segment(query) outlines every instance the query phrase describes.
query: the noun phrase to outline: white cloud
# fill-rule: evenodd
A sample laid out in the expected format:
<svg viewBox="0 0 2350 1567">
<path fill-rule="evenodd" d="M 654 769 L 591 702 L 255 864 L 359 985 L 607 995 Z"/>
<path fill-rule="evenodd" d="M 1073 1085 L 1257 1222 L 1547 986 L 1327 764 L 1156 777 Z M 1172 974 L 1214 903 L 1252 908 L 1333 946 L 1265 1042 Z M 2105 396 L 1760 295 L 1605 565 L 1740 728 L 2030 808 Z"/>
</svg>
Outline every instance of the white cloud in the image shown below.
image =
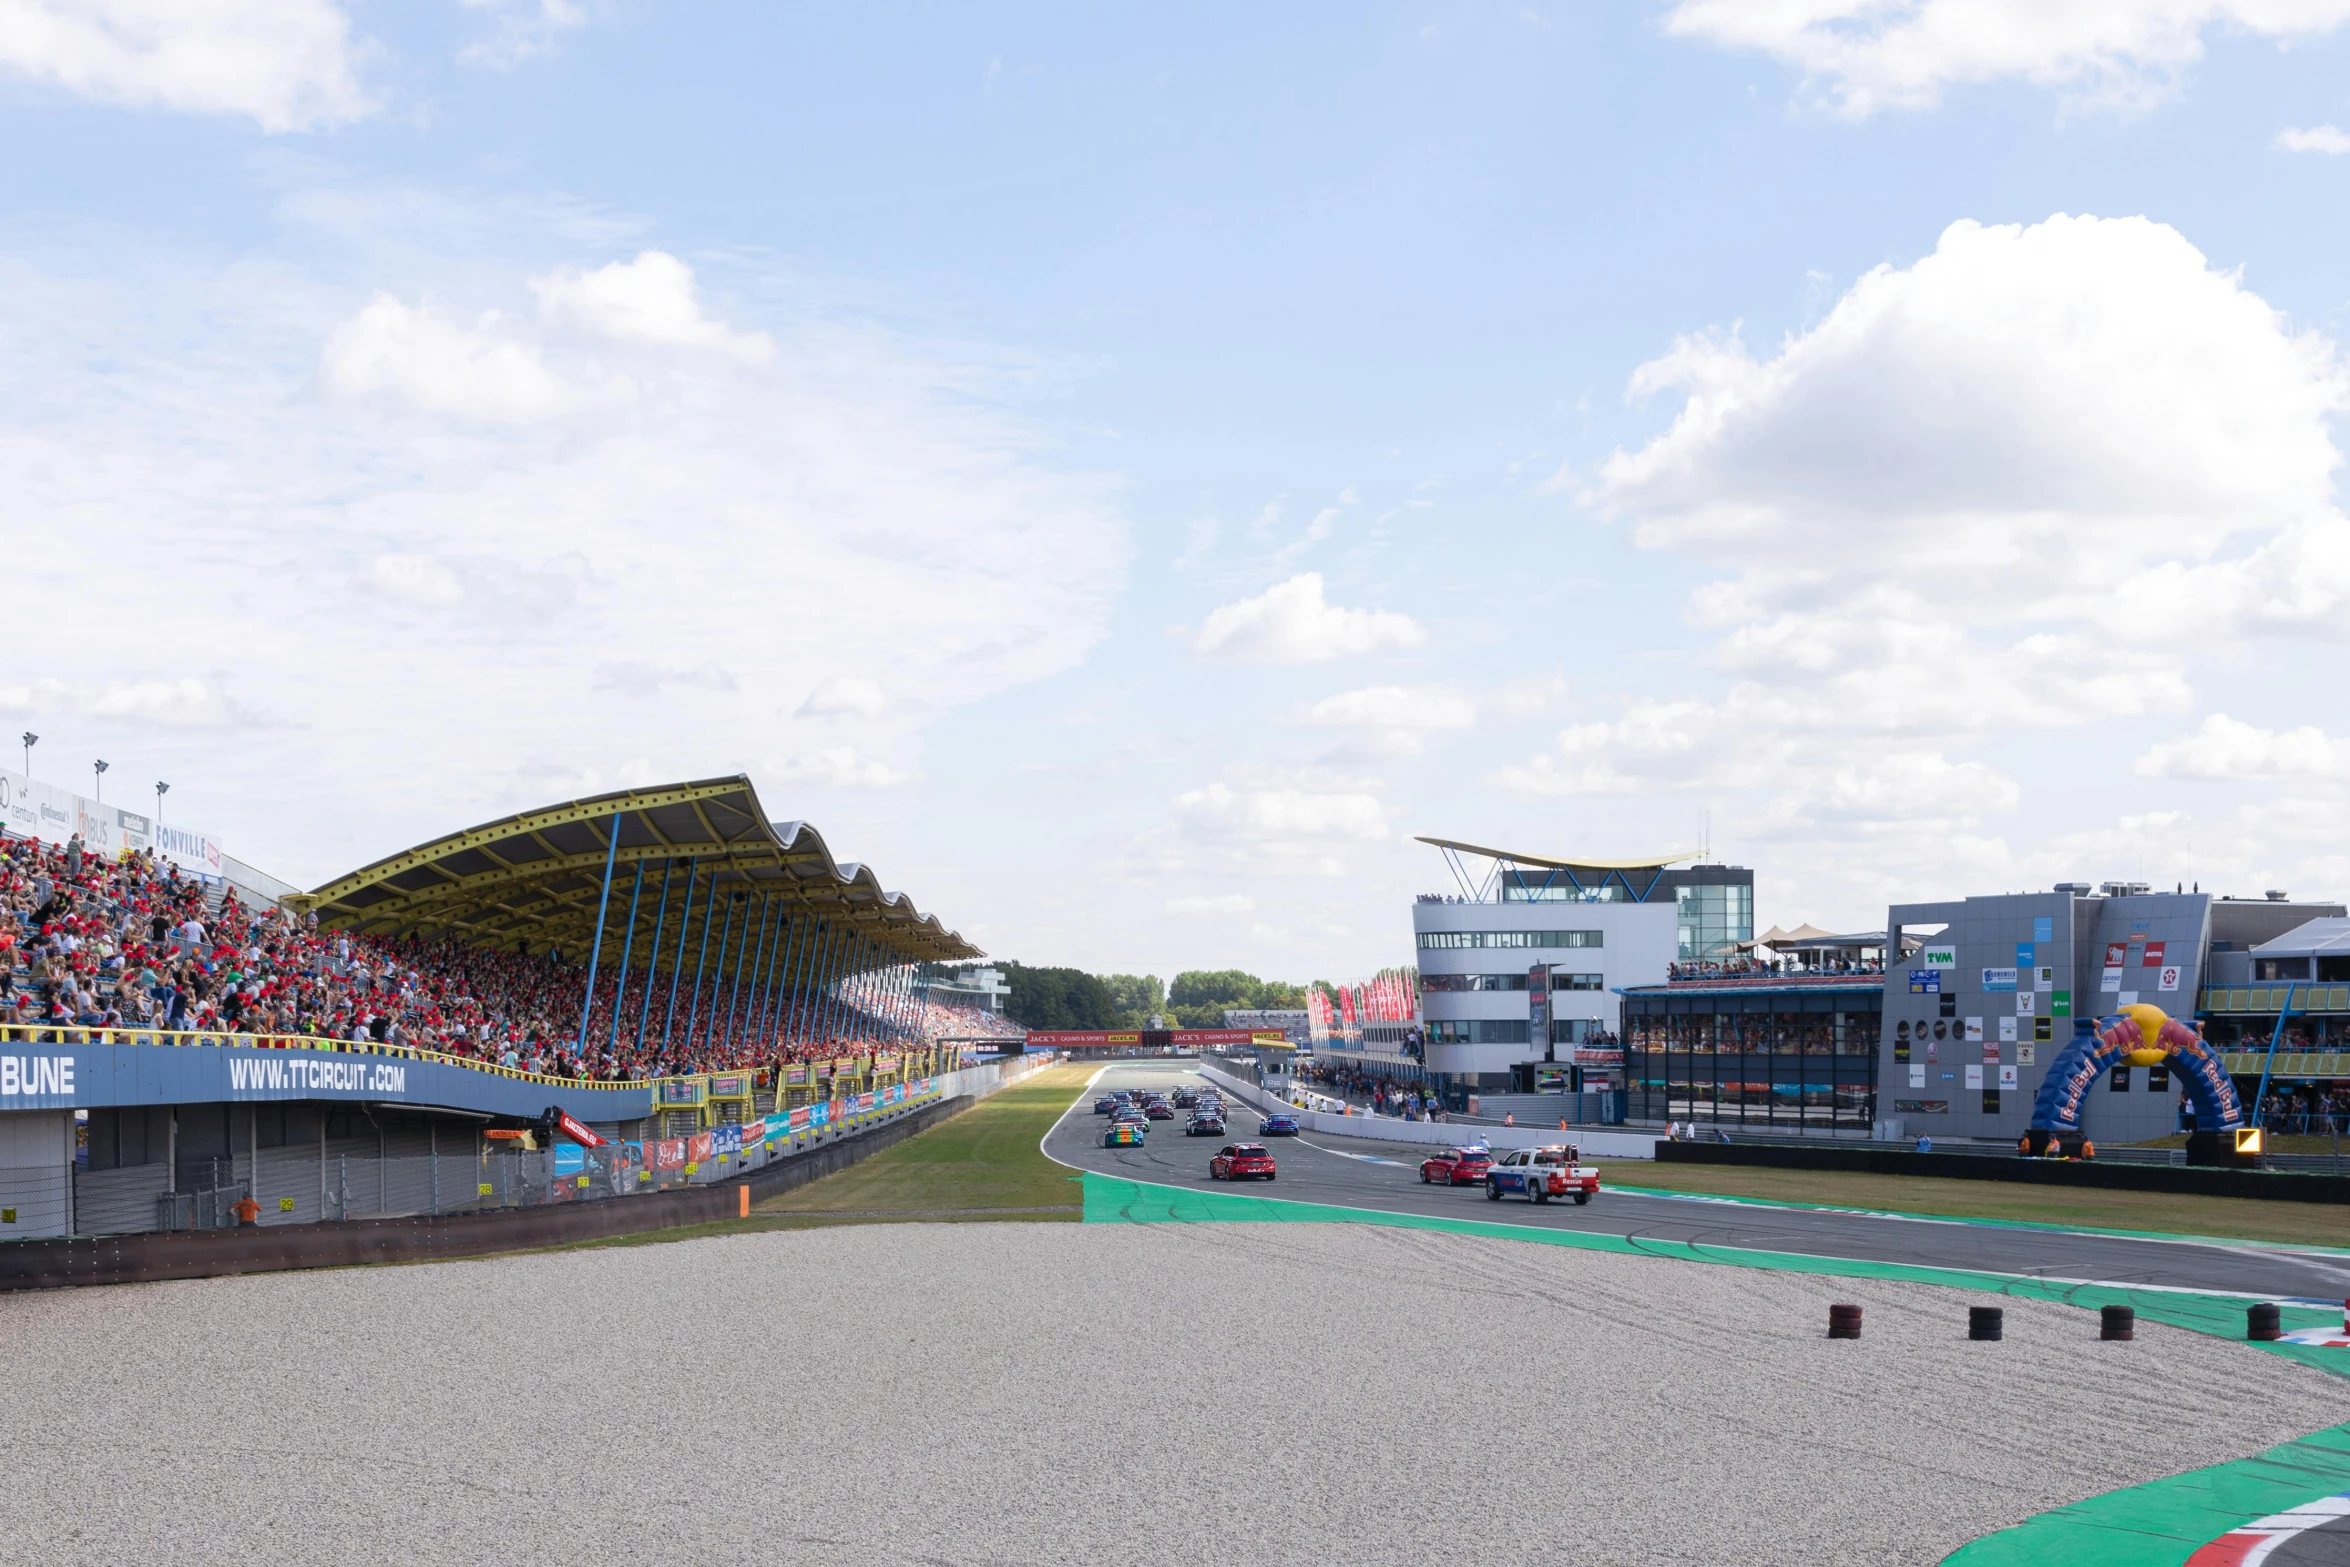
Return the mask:
<svg viewBox="0 0 2350 1567">
<path fill-rule="evenodd" d="M 689 669 L 670 668 L 643 659 L 605 663 L 598 666 L 594 683 L 596 690 L 617 690 L 629 695 L 656 697 L 672 689 L 732 692 L 739 689 L 739 683 L 732 673 L 713 660 Z"/>
<path fill-rule="evenodd" d="M 1111 480 L 1072 468 L 1043 430 L 1012 410 L 1027 361 L 964 339 L 947 346 L 833 315 L 777 311 L 755 323 L 780 349 L 758 366 L 727 352 L 592 332 L 575 316 L 495 315 L 560 256 L 480 254 L 486 220 L 434 234 L 452 256 L 379 297 L 307 267 L 340 264 L 337 245 L 263 263 L 124 250 L 110 235 L 58 252 L 0 251 L 0 492 L 9 495 L 11 575 L 21 592 L 61 603 L 86 595 L 94 562 L 159 562 L 110 580 L 107 634 L 17 657 L 5 684 L 76 715 L 112 683 L 197 677 L 271 720 L 231 753 L 177 749 L 166 705 L 126 700 L 89 724 L 119 763 L 173 778 L 183 819 L 253 849 L 274 872 L 307 885 L 430 833 L 549 799 L 568 779 L 753 773 L 766 788 L 874 788 L 904 781 L 915 748 L 828 753 L 802 739 L 790 708 L 820 690 L 848 709 L 919 690 L 924 713 L 947 712 L 1079 663 L 1103 636 L 1130 550 Z M 223 687 L 190 650 L 271 647 Z M 597 374 L 628 379 L 631 397 L 571 404 Z M 336 812 L 287 812 L 268 803 L 298 796 L 339 800 Z M 747 274 L 739 294 L 776 296 Z M 512 244 L 557 244 L 536 228 Z"/>
<path fill-rule="evenodd" d="M 1203 659 L 1231 662 L 1280 663 L 1317 662 L 1419 646 L 1427 640 L 1424 629 L 1408 615 L 1387 611 L 1343 608 L 1326 603 L 1322 575 L 1310 572 L 1290 578 L 1259 595 L 1217 608 L 1207 617 L 1190 646 Z"/>
<path fill-rule="evenodd" d="M 886 692 L 879 683 L 869 679 L 844 676 L 825 681 L 813 690 L 797 711 L 797 716 L 875 716 L 885 711 L 889 704 Z"/>
<path fill-rule="evenodd" d="M 2313 152 L 2333 156 L 2350 153 L 2350 134 L 2329 123 L 2307 128 L 2288 128 L 2279 132 L 2275 144 L 2283 150 L 2297 152 Z"/>
<path fill-rule="evenodd" d="M 2275 629 L 2320 629 L 2350 597 L 2350 529 L 2331 499 L 2338 454 L 2327 422 L 2347 401 L 2332 344 L 2294 329 L 2233 274 L 2215 270 L 2172 229 L 2145 221 L 2058 217 L 2030 228 L 1953 224 L 1932 255 L 1908 268 L 1879 267 L 1857 282 L 1818 325 L 1760 359 L 1729 335 L 1692 336 L 1633 376 L 1635 395 L 1676 387 L 1687 396 L 1670 429 L 1638 451 L 1613 453 L 1588 499 L 1631 518 L 1639 545 L 1679 550 L 1726 572 L 1692 598 L 1692 619 L 1718 634 L 1717 659 L 1787 722 L 1814 726 L 1977 730 L 2002 723 L 2045 726 L 2184 706 L 2189 698 L 2177 625 L 2192 618 L 2201 640 Z"/>
<path fill-rule="evenodd" d="M 2133 769 L 2140 777 L 2227 780 L 2290 778 L 2340 778 L 2350 775 L 2350 740 L 2329 736 L 2313 725 L 2282 731 L 2264 729 L 2234 719 L 2223 713 L 2212 713 L 2194 733 L 2157 743 L 2136 759 Z"/>
<path fill-rule="evenodd" d="M 537 346 L 516 337 L 492 313 L 470 328 L 451 321 L 428 306 L 409 306 L 382 292 L 330 334 L 320 355 L 320 381 L 330 394 L 347 399 L 386 393 L 424 412 L 495 423 L 522 424 L 554 419 L 583 407 L 591 397 L 547 368 Z"/>
<path fill-rule="evenodd" d="M 769 764 L 767 775 L 785 784 L 802 784 L 841 789 L 868 790 L 896 788 L 912 782 L 914 775 L 874 760 L 861 758 L 851 747 L 829 747 L 810 754 Z"/>
<path fill-rule="evenodd" d="M 0 66 L 99 101 L 130 106 L 244 116 L 272 133 L 313 129 L 349 122 L 370 112 L 372 105 L 357 78 L 349 18 L 329 0 L 0 0 Z"/>
<path fill-rule="evenodd" d="M 1213 839 L 1260 843 L 1293 843 L 1303 840 L 1381 841 L 1390 836 L 1386 806 L 1368 792 L 1324 792 L 1293 788 L 1234 788 L 1220 781 L 1179 795 L 1172 804 L 1178 821 L 1185 831 Z"/>
<path fill-rule="evenodd" d="M 690 267 L 667 253 L 647 250 L 628 263 L 615 262 L 589 272 L 564 268 L 531 282 L 546 318 L 611 338 L 648 344 L 718 350 L 753 364 L 764 364 L 775 357 L 775 343 L 763 333 L 739 333 L 703 314 Z"/>
<path fill-rule="evenodd" d="M 1956 0 L 1681 0 L 1665 21 L 1668 32 L 1767 53 L 1804 72 L 1809 86 L 1837 111 L 1859 117 L 1885 109 L 1930 107 L 1949 86 L 2015 79 L 2104 104 L 2144 104 L 2167 94 L 2180 74 L 2201 60 L 2209 32 L 2239 32 L 2283 41 L 2322 35 L 2350 20 L 2350 0 Z"/>
<path fill-rule="evenodd" d="M 470 44 L 459 53 L 462 62 L 497 69 L 510 68 L 522 61 L 548 52 L 562 33 L 585 23 L 587 13 L 571 0 L 463 0 L 468 8 L 495 13 L 497 24 L 494 34 Z"/>
<path fill-rule="evenodd" d="M 446 563 L 428 556 L 387 552 L 376 557 L 369 565 L 368 577 L 372 584 L 393 597 L 424 605 L 445 607 L 460 603 L 466 594 L 458 573 Z"/>
<path fill-rule="evenodd" d="M 1182 897 L 1167 900 L 1164 906 L 1168 912 L 1180 915 L 1202 917 L 1239 917 L 1252 913 L 1257 906 L 1254 898 L 1241 894 L 1225 894 Z"/>
<path fill-rule="evenodd" d="M 1434 685 L 1390 685 L 1355 689 L 1323 698 L 1304 711 L 1301 721 L 1308 726 L 1346 730 L 1366 755 L 1412 755 L 1422 751 L 1429 733 L 1473 729 L 1477 720 L 1476 702 L 1456 689 Z"/>
</svg>

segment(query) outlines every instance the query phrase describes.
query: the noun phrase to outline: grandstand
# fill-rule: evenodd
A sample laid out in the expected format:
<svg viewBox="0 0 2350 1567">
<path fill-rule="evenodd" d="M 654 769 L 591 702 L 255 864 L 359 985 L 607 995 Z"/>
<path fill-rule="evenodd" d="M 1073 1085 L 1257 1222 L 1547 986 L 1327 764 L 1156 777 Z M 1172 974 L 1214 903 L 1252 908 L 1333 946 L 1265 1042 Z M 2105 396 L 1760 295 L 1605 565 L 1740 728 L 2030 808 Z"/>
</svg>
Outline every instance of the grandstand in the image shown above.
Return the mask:
<svg viewBox="0 0 2350 1567">
<path fill-rule="evenodd" d="M 452 1156 L 451 1182 L 473 1196 L 506 1200 L 498 1182 L 455 1179 L 491 1153 L 484 1135 L 569 1115 L 611 1152 L 593 1158 L 553 1137 L 522 1136 L 544 1166 L 518 1184 L 551 1193 L 556 1165 L 585 1177 L 571 1190 L 618 1194 L 663 1184 L 666 1169 L 715 1179 L 783 1144 L 907 1100 L 955 1060 L 933 1042 L 973 1034 L 973 1019 L 928 1005 L 923 966 L 979 954 L 860 864 L 839 864 L 810 825 L 769 821 L 748 779 L 739 776 L 610 793 L 505 817 L 394 854 L 267 908 L 147 850 L 85 853 L 82 843 L 10 837 L 0 847 L 0 1051 L 0 1163 L 20 1166 L 0 1189 L 0 1237 L 89 1231 L 91 1187 L 107 1187 L 108 1228 L 169 1227 L 187 1205 L 159 1200 L 205 1190 L 212 1221 L 269 1183 L 271 1149 L 299 1148 L 299 1160 L 384 1160 Z M 262 1221 L 349 1215 L 315 1169 L 303 1190 Z M 384 1171 L 361 1170 L 376 1212 L 400 1211 Z"/>
</svg>

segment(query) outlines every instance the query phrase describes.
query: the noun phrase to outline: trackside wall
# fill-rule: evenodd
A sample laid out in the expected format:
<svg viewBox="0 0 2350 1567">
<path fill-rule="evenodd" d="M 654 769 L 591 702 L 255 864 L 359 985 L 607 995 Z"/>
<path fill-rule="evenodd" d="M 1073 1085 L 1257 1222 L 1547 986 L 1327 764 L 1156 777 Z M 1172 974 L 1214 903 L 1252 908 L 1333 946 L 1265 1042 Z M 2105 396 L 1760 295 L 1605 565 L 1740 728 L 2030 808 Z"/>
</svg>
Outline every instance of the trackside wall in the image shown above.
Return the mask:
<svg viewBox="0 0 2350 1567">
<path fill-rule="evenodd" d="M 1199 1065 L 1202 1075 L 1258 1109 L 1280 1108 L 1296 1115 L 1304 1129 L 1312 1132 L 1427 1146 L 1450 1146 L 1473 1140 L 1498 1148 L 1532 1148 L 1570 1140 L 1588 1157 L 1618 1159 L 1654 1159 L 1655 1135 L 1600 1131 L 1589 1127 L 1575 1127 L 1563 1133 L 1556 1127 L 1500 1127 L 1402 1121 L 1373 1115 L 1339 1115 L 1300 1108 L 1204 1061 Z"/>
</svg>

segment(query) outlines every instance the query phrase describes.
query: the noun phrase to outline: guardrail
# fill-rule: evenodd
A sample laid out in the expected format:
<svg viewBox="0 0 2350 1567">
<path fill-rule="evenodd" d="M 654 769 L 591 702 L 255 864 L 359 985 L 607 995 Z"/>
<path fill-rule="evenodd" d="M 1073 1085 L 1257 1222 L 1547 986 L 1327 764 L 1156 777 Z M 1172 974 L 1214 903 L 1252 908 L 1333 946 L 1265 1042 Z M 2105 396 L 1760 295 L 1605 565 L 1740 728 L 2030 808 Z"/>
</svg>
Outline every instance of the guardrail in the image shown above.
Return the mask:
<svg viewBox="0 0 2350 1567">
<path fill-rule="evenodd" d="M 1621 1159 L 1653 1159 L 1656 1135 L 1620 1133 L 1586 1126 L 1562 1131 L 1555 1127 L 1470 1125 L 1454 1122 L 1411 1122 L 1370 1114 L 1333 1114 L 1302 1107 L 1204 1062 L 1200 1072 L 1260 1110 L 1276 1106 L 1296 1114 L 1305 1130 L 1317 1133 L 1427 1146 L 1455 1146 L 1471 1141 L 1502 1148 L 1531 1148 L 1572 1141 L 1588 1156 Z M 1293 1088 L 1293 1095 L 1309 1092 Z"/>
</svg>

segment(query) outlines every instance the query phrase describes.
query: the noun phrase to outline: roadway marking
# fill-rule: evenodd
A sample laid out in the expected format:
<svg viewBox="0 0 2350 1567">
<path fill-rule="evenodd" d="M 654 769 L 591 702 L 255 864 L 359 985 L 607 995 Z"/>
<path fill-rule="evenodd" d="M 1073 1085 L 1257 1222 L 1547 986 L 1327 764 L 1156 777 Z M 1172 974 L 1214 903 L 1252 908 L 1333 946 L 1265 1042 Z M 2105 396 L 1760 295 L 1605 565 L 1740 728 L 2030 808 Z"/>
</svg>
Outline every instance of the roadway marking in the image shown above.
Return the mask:
<svg viewBox="0 0 2350 1567">
<path fill-rule="evenodd" d="M 2024 1226 L 1946 1216 L 1913 1215 L 1873 1210 L 1830 1208 L 1706 1194 L 1669 1193 L 1657 1189 L 1610 1187 L 1605 1190 L 1622 1197 L 1691 1202 L 1792 1213 L 1824 1213 L 1832 1217 L 1859 1217 L 1966 1228 L 2010 1229 L 2066 1237 L 2229 1251 L 2250 1251 L 2296 1263 L 2322 1276 L 2350 1280 L 2350 1272 L 2329 1265 L 2313 1254 L 2268 1243 L 2062 1229 L 2050 1226 Z M 2166 1289 L 2176 1293 L 2240 1299 L 2245 1292 L 2172 1285 L 2131 1285 L 2109 1280 L 2077 1279 L 2053 1275 L 1972 1269 L 1995 1276 L 2095 1287 Z M 1188 1192 L 1192 1188 L 1094 1169 L 1055 1157 L 1044 1144 L 1084 1099 L 1082 1092 L 1040 1143 L 1038 1151 L 1053 1162 L 1084 1173 Z M 1440 1216 L 1349 1201 L 1288 1198 L 1267 1200 L 1303 1202 L 1390 1217 L 1420 1219 Z M 1414 1169 L 1398 1161 L 1331 1148 L 1300 1137 L 1297 1141 L 1320 1152 L 1359 1162 Z M 2278 1296 L 2281 1303 L 2330 1307 L 2338 1297 Z M 1800 1251 L 1791 1255 L 1821 1257 L 1825 1260 L 1882 1265 L 1879 1260 Z M 1635 1233 L 1603 1230 L 1576 1233 L 1621 1234 L 1626 1240 L 1648 1239 Z M 1089 1080 L 1088 1087 L 1111 1069 L 1106 1065 Z M 1679 1242 L 1694 1247 L 1710 1243 Z"/>
<path fill-rule="evenodd" d="M 1294 1140 L 1303 1146 L 1311 1147 L 1334 1156 L 1367 1163 L 1380 1164 L 1398 1168 L 1417 1169 L 1416 1165 L 1375 1155 L 1345 1151 L 1312 1142 L 1300 1136 Z"/>
</svg>

